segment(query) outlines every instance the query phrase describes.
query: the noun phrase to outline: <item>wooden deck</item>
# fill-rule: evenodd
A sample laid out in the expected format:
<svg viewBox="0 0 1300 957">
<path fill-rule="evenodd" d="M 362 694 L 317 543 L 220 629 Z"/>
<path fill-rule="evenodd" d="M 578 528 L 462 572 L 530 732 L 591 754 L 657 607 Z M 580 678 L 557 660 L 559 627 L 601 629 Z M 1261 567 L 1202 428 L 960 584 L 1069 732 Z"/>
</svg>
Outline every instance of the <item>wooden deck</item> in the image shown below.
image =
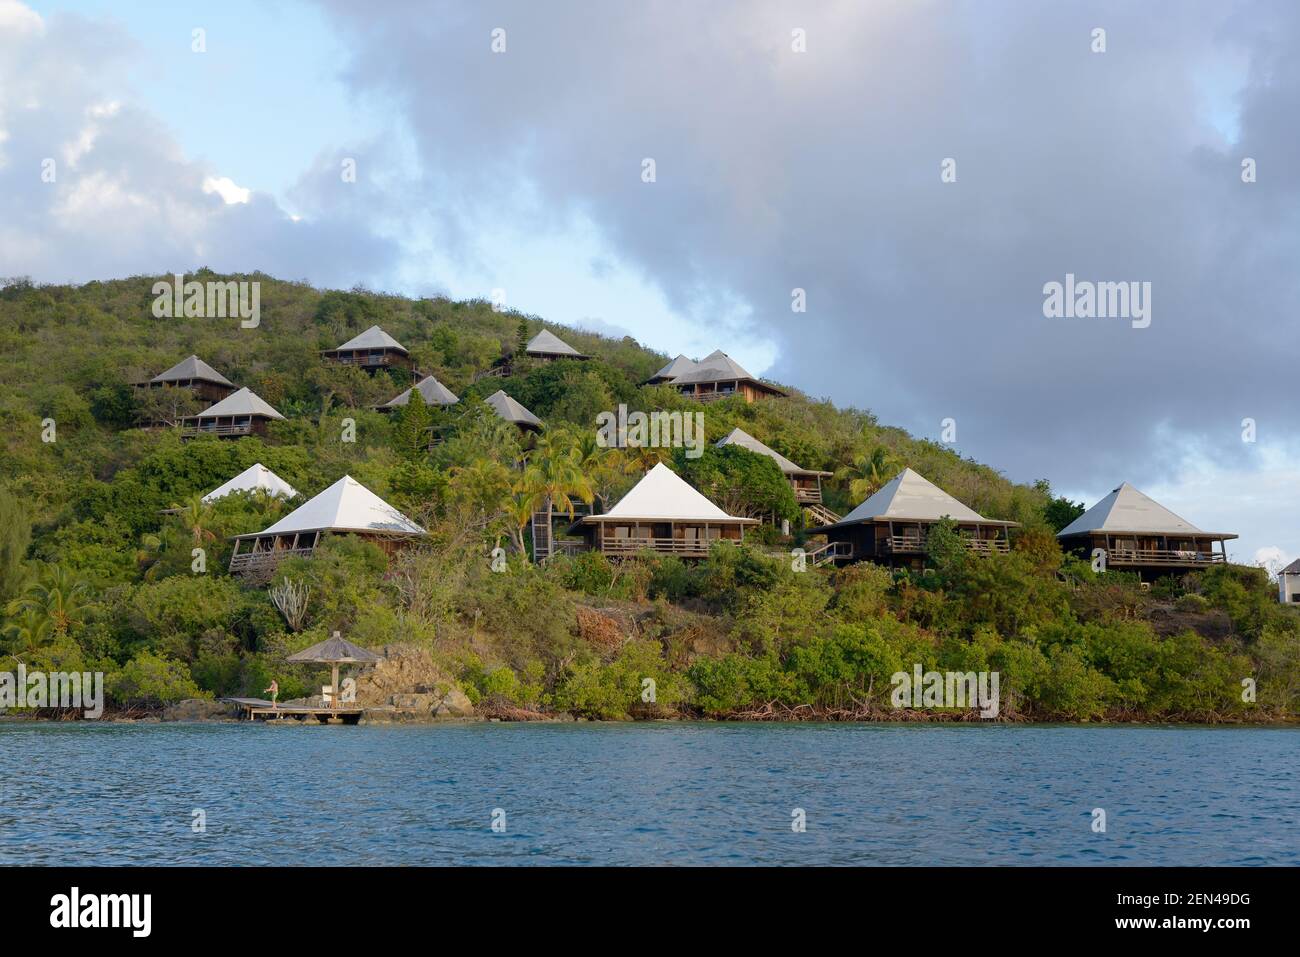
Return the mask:
<svg viewBox="0 0 1300 957">
<path fill-rule="evenodd" d="M 237 705 L 246 720 L 260 721 L 273 720 L 292 720 L 304 722 L 314 719 L 323 724 L 336 717 L 342 724 L 358 724 L 364 710 L 358 707 L 313 707 L 273 705 L 271 701 L 263 699 L 226 697 L 221 700 Z"/>
</svg>

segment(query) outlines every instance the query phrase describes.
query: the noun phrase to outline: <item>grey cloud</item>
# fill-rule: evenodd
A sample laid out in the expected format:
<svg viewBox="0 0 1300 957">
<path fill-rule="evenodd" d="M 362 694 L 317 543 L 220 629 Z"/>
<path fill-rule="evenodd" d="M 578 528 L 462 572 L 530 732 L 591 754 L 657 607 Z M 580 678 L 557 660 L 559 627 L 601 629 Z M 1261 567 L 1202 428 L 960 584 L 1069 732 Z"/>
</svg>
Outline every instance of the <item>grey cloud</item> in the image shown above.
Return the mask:
<svg viewBox="0 0 1300 957">
<path fill-rule="evenodd" d="M 1025 480 L 1042 474 L 1071 487 L 1156 474 L 1156 430 L 1203 436 L 1220 455 L 1241 455 L 1236 426 L 1244 414 L 1266 421 L 1288 400 L 1300 343 L 1295 325 L 1300 86 L 1292 50 L 1300 34 L 1296 13 L 1285 4 L 763 3 L 459 3 L 370 6 L 322 0 L 356 47 L 347 75 L 357 89 L 401 104 L 424 168 L 468 197 L 454 211 L 464 219 L 509 213 L 510 184 L 524 177 L 542 200 L 529 214 L 544 222 L 580 209 L 602 229 L 619 259 L 643 269 L 682 313 L 706 314 L 712 303 L 734 295 L 753 307 L 754 326 L 781 346 L 775 376 L 934 436 L 943 416 L 957 418 L 959 446 Z M 1081 279 L 1151 281 L 1153 325 L 1139 331 L 1118 320 L 1049 320 L 1042 317 L 1042 285 L 1072 272 Z M 1206 85 L 1230 80 L 1241 63 L 1240 143 L 1226 143 L 1206 102 Z M 1257 157 L 1261 180 L 1248 187 L 1239 181 L 1242 155 Z M 809 312 L 790 312 L 791 288 L 807 289 Z M 507 30 L 508 53 L 490 54 L 490 31 Z M 658 183 L 640 182 L 641 158 L 656 159 Z M 807 29 L 808 53 L 790 52 L 793 27 Z M 957 183 L 941 184 L 938 164 L 956 158 Z M 1107 29 L 1107 53 L 1090 52 L 1090 31 Z"/>
</svg>

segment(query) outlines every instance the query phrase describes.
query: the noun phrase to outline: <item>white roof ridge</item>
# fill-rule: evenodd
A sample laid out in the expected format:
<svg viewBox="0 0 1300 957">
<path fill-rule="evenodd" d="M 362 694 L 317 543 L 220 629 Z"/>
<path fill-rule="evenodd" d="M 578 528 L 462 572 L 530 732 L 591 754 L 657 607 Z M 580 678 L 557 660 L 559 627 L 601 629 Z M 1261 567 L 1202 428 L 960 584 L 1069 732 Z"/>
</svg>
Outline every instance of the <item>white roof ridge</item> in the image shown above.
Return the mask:
<svg viewBox="0 0 1300 957">
<path fill-rule="evenodd" d="M 651 469 L 608 512 L 590 518 L 594 520 L 621 519 L 750 522 L 755 520 L 729 515 L 663 463 L 658 463 Z"/>
<path fill-rule="evenodd" d="M 349 475 L 345 475 L 330 486 L 260 533 L 238 537 L 244 538 L 312 531 L 369 532 L 377 534 L 424 535 L 425 530 Z"/>
</svg>

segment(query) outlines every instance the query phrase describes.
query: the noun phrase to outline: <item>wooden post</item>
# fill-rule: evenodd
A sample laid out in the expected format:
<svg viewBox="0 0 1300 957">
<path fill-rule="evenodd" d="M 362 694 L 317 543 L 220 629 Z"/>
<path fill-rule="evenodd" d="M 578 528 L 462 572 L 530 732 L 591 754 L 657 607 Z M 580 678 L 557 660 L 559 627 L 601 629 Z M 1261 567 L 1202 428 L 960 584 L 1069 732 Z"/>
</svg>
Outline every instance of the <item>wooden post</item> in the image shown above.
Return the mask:
<svg viewBox="0 0 1300 957">
<path fill-rule="evenodd" d="M 332 682 L 330 704 L 330 708 L 335 709 L 338 707 L 339 695 L 339 667 L 337 662 L 332 664 Z"/>
</svg>

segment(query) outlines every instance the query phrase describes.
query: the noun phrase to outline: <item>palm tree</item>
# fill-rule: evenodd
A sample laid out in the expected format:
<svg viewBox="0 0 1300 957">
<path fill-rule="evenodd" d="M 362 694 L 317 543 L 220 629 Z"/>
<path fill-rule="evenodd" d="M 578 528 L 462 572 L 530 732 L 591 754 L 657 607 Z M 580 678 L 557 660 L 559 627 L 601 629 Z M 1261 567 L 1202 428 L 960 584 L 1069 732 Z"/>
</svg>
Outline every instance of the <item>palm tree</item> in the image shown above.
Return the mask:
<svg viewBox="0 0 1300 957">
<path fill-rule="evenodd" d="M 870 453 L 861 453 L 853 457 L 849 464 L 836 471 L 836 478 L 841 481 L 847 481 L 851 499 L 855 502 L 861 502 L 878 490 L 891 479 L 899 467 L 899 463 L 885 446 L 878 445 Z"/>
<path fill-rule="evenodd" d="M 511 470 L 498 461 L 487 458 L 476 458 L 469 465 L 453 467 L 450 471 L 452 497 L 470 508 L 476 520 L 485 525 L 503 510 L 503 503 L 512 491 Z"/>
<path fill-rule="evenodd" d="M 10 655 L 17 658 L 35 653 L 52 639 L 54 633 L 53 622 L 36 608 L 27 608 L 10 620 L 3 629 L 3 636 L 7 639 L 6 648 Z"/>
<path fill-rule="evenodd" d="M 10 603 L 7 611 L 10 616 L 34 613 L 48 620 L 52 634 L 59 637 L 66 636 L 92 603 L 91 591 L 88 585 L 70 570 L 60 565 L 47 565 L 38 580 L 29 584 L 22 595 Z"/>
<path fill-rule="evenodd" d="M 178 515 L 183 525 L 190 534 L 195 547 L 200 547 L 204 542 L 216 540 L 217 535 L 208 528 L 212 515 L 212 506 L 203 501 L 202 495 L 196 494 L 187 499 L 184 505 L 173 504 L 172 508 Z"/>
</svg>

